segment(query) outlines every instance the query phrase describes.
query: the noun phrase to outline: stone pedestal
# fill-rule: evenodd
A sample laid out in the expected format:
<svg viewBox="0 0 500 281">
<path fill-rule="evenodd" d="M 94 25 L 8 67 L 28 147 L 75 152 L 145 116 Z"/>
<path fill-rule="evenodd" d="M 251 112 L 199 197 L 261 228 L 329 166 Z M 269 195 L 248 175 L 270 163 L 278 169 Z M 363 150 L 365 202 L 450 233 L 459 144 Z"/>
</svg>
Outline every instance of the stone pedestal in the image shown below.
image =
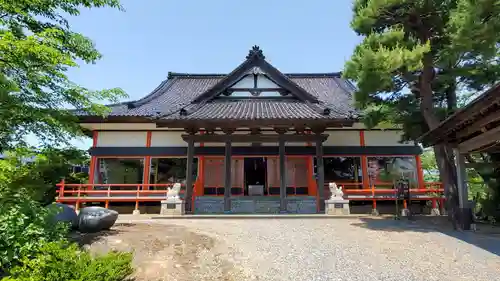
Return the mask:
<svg viewBox="0 0 500 281">
<path fill-rule="evenodd" d="M 140 210 L 139 209 L 135 209 L 134 211 L 133 209 L 132 215 L 140 215 Z"/>
<path fill-rule="evenodd" d="M 185 208 L 184 201 L 183 201 L 179 198 L 168 198 L 165 200 L 161 201 L 161 206 L 160 215 L 181 216 L 185 214 Z"/>
<path fill-rule="evenodd" d="M 373 216 L 379 216 L 380 215 L 377 209 L 372 209 L 371 214 Z"/>
<path fill-rule="evenodd" d="M 325 200 L 325 214 L 334 216 L 337 215 L 349 215 L 350 213 L 349 200 L 345 200 L 341 198 L 337 199 L 332 198 L 328 200 Z"/>
</svg>

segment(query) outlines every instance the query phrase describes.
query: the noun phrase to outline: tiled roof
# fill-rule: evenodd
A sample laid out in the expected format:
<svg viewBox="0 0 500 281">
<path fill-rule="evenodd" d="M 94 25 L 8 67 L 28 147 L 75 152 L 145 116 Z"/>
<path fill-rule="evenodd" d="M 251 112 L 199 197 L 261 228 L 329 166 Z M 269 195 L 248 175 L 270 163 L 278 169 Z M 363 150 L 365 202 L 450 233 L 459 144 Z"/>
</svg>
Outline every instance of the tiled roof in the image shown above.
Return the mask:
<svg viewBox="0 0 500 281">
<path fill-rule="evenodd" d="M 218 83 L 226 75 L 220 74 L 183 74 L 169 73 L 169 78 L 160 84 L 152 93 L 137 101 L 110 105 L 111 111 L 110 116 L 129 116 L 146 117 L 163 116 L 167 119 L 186 118 L 194 119 L 204 116 L 208 118 L 215 118 L 216 112 L 234 112 L 238 110 L 249 110 L 254 113 L 261 112 L 263 116 L 302 116 L 296 118 L 304 118 L 310 114 L 310 118 L 345 118 L 350 117 L 352 113 L 356 112 L 353 106 L 353 95 L 354 87 L 348 82 L 341 78 L 339 73 L 301 74 L 285 74 L 289 79 L 319 100 L 319 106 L 331 109 L 330 116 L 321 115 L 309 106 L 298 101 L 279 101 L 275 99 L 264 100 L 260 99 L 254 101 L 242 100 L 237 102 L 215 100 L 199 108 L 188 116 L 180 117 L 179 110 L 190 108 L 192 101 Z M 271 109 L 276 109 L 278 112 L 262 112 Z M 293 112 L 276 113 L 284 110 L 292 110 Z M 85 112 L 76 112 L 77 115 L 85 116 Z M 235 116 L 241 116 L 237 114 L 226 117 Z"/>
<path fill-rule="evenodd" d="M 185 115 L 177 113 L 163 117 L 163 119 L 170 120 L 250 120 L 273 119 L 304 119 L 309 120 L 331 118 L 346 118 L 343 115 L 332 111 L 327 115 L 322 114 L 309 105 L 300 101 L 291 99 L 283 99 L 279 100 L 273 99 L 251 99 L 224 99 L 216 100 L 207 103 L 198 108 L 197 105 L 191 105 L 185 108 L 188 111 L 194 109 L 192 113 Z"/>
</svg>

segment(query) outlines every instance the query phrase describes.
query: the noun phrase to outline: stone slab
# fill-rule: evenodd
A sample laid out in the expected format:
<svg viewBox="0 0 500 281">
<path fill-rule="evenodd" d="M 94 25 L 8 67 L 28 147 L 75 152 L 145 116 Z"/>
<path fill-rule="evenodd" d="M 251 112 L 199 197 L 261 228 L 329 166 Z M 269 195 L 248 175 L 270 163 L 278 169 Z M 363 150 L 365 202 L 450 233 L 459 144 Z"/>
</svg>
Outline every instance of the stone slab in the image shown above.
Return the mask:
<svg viewBox="0 0 500 281">
<path fill-rule="evenodd" d="M 184 201 L 183 201 L 179 199 L 169 199 L 161 201 L 161 206 L 160 215 L 179 216 L 181 216 L 185 214 L 185 206 Z"/>
<path fill-rule="evenodd" d="M 215 214 L 220 213 L 220 214 L 224 213 L 224 198 L 222 197 L 218 197 L 200 196 L 195 199 L 195 211 L 194 209 L 195 214 Z"/>
<path fill-rule="evenodd" d="M 325 200 L 325 214 L 327 215 L 336 216 L 340 215 L 344 216 L 346 215 L 350 215 L 350 213 L 349 200 L 337 199 L 328 199 L 330 200 Z"/>
</svg>

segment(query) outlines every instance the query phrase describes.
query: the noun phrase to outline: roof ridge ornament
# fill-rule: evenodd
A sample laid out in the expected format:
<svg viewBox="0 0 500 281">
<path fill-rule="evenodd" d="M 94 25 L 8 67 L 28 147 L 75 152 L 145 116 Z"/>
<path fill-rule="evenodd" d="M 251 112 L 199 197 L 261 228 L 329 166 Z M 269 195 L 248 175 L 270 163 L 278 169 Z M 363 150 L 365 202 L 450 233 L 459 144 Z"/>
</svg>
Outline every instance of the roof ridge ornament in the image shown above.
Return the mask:
<svg viewBox="0 0 500 281">
<path fill-rule="evenodd" d="M 247 54 L 246 59 L 250 59 L 254 57 L 260 58 L 261 59 L 265 59 L 265 56 L 264 56 L 262 51 L 258 45 L 254 45 L 251 50 L 250 49 L 248 56 Z"/>
</svg>

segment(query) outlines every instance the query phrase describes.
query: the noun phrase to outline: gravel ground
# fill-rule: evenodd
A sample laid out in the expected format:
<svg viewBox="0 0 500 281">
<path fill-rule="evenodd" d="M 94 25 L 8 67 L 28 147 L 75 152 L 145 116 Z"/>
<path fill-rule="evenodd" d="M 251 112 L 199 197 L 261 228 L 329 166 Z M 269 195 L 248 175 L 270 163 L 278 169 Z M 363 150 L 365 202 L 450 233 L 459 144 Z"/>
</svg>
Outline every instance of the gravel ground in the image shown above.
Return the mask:
<svg viewBox="0 0 500 281">
<path fill-rule="evenodd" d="M 167 229 L 181 229 L 192 236 L 197 235 L 208 244 L 200 253 L 193 252 L 189 255 L 179 254 L 192 264 L 202 264 L 193 266 L 174 276 L 170 275 L 170 280 L 368 280 L 454 280 L 500 280 L 500 236 L 455 232 L 445 228 L 439 228 L 428 222 L 418 222 L 396 221 L 386 219 L 356 218 L 342 219 L 304 218 L 292 219 L 201 219 L 149 220 L 138 223 L 152 225 L 163 230 L 155 234 L 161 236 L 169 235 Z M 210 275 L 217 267 L 224 267 L 222 271 Z M 178 267 L 186 268 L 185 262 Z M 148 231 L 141 230 L 144 237 Z"/>
</svg>

